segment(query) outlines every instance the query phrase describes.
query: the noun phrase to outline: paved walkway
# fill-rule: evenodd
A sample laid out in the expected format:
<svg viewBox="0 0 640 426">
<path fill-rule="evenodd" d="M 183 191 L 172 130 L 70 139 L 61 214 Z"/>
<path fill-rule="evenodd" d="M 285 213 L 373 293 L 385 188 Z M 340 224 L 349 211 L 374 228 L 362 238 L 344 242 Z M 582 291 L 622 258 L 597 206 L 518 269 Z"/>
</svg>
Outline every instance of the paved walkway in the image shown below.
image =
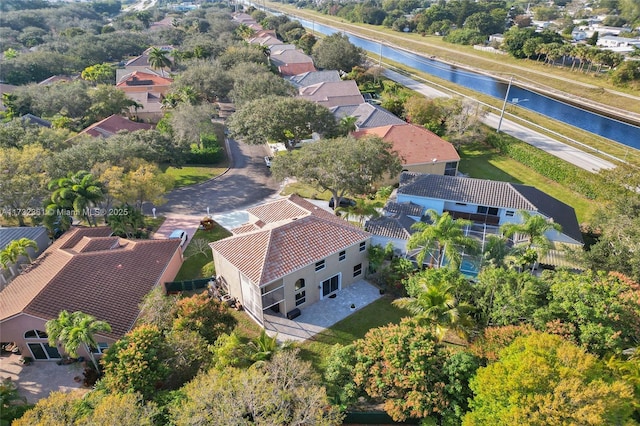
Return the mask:
<svg viewBox="0 0 640 426">
<path fill-rule="evenodd" d="M 301 315 L 292 321 L 284 317 L 273 315 L 265 315 L 265 329 L 270 336 L 277 336 L 279 341 L 303 341 L 309 339 L 362 308 L 382 297 L 378 288 L 364 280 L 360 280 L 348 287 L 336 293 L 336 298 L 326 298 L 307 307 L 301 308 Z M 351 310 L 352 303 L 356 308 Z"/>
<path fill-rule="evenodd" d="M 614 164 L 597 156 L 573 147 L 522 125 L 515 123 L 507 118 L 510 114 L 506 113 L 500 126 L 501 132 L 508 134 L 516 138 L 588 171 L 597 172 L 601 169 L 611 169 L 615 167 Z M 436 97 L 450 97 L 449 93 L 434 88 L 419 82 L 414 79 L 390 70 L 385 70 L 384 75 L 393 80 L 402 84 L 412 90 L 431 98 Z M 490 127 L 497 128 L 499 121 L 499 114 L 489 113 L 482 118 L 483 122 Z"/>
<path fill-rule="evenodd" d="M 27 399 L 28 403 L 35 403 L 39 400 L 46 397 L 53 391 L 69 392 L 81 389 L 85 392 L 89 391 L 81 385 L 83 384 L 74 380 L 75 377 L 83 377 L 83 370 L 82 363 L 77 363 L 66 365 L 57 365 L 55 361 L 36 361 L 29 365 L 22 365 L 19 361 L 20 355 L 12 354 L 0 356 L 0 379 L 9 378 L 18 386 L 19 394 Z"/>
</svg>

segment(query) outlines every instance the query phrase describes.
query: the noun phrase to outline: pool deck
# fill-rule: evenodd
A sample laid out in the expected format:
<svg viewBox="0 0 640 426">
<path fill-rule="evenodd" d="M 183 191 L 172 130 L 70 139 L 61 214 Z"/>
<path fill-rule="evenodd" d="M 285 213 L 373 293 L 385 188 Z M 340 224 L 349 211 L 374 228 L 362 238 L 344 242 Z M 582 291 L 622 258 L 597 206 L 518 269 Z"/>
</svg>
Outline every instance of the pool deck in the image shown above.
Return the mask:
<svg viewBox="0 0 640 426">
<path fill-rule="evenodd" d="M 310 338 L 382 297 L 378 288 L 364 280 L 360 280 L 350 286 L 337 292 L 335 298 L 326 298 L 307 307 L 301 308 L 301 315 L 292 321 L 282 316 L 264 314 L 264 325 L 267 332 L 270 336 L 277 336 L 279 341 L 304 341 Z M 351 310 L 352 303 L 356 308 Z"/>
</svg>

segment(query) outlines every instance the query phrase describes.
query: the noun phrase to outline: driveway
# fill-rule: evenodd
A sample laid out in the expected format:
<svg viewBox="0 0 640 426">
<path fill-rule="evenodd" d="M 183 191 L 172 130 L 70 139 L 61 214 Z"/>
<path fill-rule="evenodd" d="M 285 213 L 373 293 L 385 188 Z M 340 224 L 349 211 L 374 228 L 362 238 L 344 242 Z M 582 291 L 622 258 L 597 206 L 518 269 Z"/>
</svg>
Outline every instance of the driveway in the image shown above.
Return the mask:
<svg viewBox="0 0 640 426">
<path fill-rule="evenodd" d="M 226 173 L 203 183 L 173 190 L 166 195 L 167 203 L 156 207 L 156 215 L 164 215 L 167 219 L 154 235 L 154 238 L 166 238 L 174 229 L 182 229 L 186 231 L 190 241 L 204 216 L 210 215 L 223 226 L 228 227 L 219 221 L 231 215 L 235 220 L 229 223 L 234 227 L 246 222 L 242 215 L 238 216 L 236 212 L 277 196 L 281 188 L 279 182 L 272 178 L 269 168 L 264 164 L 264 156 L 268 154 L 265 145 L 250 145 L 231 139 L 226 139 L 227 147 L 230 157 L 230 167 Z M 152 214 L 153 205 L 149 203 L 143 207 L 143 212 L 148 215 Z"/>
</svg>

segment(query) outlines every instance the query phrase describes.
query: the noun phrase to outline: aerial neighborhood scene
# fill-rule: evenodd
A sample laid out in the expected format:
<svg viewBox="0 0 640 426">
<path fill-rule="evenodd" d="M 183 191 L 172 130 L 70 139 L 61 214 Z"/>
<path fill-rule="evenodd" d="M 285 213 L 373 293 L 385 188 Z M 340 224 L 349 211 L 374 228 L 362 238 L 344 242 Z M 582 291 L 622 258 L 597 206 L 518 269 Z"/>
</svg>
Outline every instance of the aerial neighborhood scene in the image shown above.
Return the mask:
<svg viewBox="0 0 640 426">
<path fill-rule="evenodd" d="M 0 425 L 435 425 L 640 425 L 640 0 L 473 1 L 469 0 L 262 0 L 2 0 L 0 10 Z"/>
</svg>

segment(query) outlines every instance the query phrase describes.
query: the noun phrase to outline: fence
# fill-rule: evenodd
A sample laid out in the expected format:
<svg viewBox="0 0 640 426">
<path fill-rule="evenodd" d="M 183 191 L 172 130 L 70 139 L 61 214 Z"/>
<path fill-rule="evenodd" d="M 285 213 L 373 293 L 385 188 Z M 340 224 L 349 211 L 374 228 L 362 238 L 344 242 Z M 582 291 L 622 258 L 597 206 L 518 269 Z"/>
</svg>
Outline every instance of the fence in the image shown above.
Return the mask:
<svg viewBox="0 0 640 426">
<path fill-rule="evenodd" d="M 206 288 L 209 282 L 214 280 L 212 278 L 203 278 L 199 279 L 182 281 L 170 282 L 165 283 L 165 288 L 167 293 L 172 293 L 179 292 L 188 291 Z"/>
</svg>

